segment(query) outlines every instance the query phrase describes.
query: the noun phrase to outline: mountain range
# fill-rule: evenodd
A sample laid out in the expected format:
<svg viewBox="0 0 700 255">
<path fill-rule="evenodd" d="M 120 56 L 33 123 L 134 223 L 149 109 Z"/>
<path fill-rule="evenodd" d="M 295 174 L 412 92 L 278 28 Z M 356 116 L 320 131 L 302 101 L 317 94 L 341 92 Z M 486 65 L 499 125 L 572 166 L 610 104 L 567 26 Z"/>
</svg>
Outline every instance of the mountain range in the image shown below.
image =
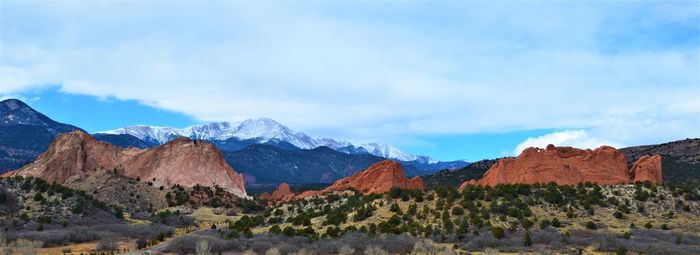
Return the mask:
<svg viewBox="0 0 700 255">
<path fill-rule="evenodd" d="M 156 147 L 180 137 L 206 141 L 215 145 L 221 150 L 227 164 L 243 175 L 247 185 L 288 183 L 297 184 L 330 183 L 338 179 L 349 176 L 387 158 L 400 161 L 408 176 L 423 176 L 427 187 L 432 187 L 458 183 L 471 179 L 478 179 L 496 161 L 486 160 L 472 164 L 465 161 L 438 162 L 426 157 L 407 154 L 390 146 L 378 144 L 366 144 L 356 145 L 343 140 L 327 138 L 313 138 L 301 132 L 296 132 L 273 120 L 264 118 L 247 120 L 239 123 L 219 122 L 180 129 L 169 127 L 133 126 L 94 134 L 95 139 L 124 148 L 133 147 L 142 149 Z M 82 129 L 72 125 L 57 122 L 17 99 L 0 101 L 0 173 L 19 168 L 33 161 L 58 135 Z M 627 158 L 629 166 L 645 154 L 657 154 L 663 157 L 664 182 L 677 183 L 685 182 L 700 183 L 700 139 L 686 139 L 662 144 L 630 147 L 619 149 Z"/>
<path fill-rule="evenodd" d="M 127 134 L 142 140 L 146 143 L 156 145 L 165 143 L 177 137 L 183 137 L 211 141 L 224 150 L 234 151 L 250 144 L 277 144 L 290 149 L 289 145 L 301 149 L 311 149 L 324 146 L 334 150 L 351 154 L 357 154 L 368 153 L 380 157 L 402 161 L 415 161 L 419 163 L 430 164 L 439 162 L 429 157 L 407 154 L 394 147 L 385 144 L 371 143 L 356 145 L 344 140 L 329 138 L 314 138 L 304 133 L 295 131 L 271 119 L 264 118 L 248 119 L 239 123 L 223 122 L 217 122 L 201 125 L 195 125 L 180 129 L 171 127 L 149 126 L 144 125 L 125 127 L 113 130 L 97 132 L 97 134 L 123 135 Z"/>
<path fill-rule="evenodd" d="M 239 123 L 221 122 L 192 126 L 180 129 L 170 127 L 140 126 L 127 127 L 93 134 L 96 139 L 123 148 L 133 147 L 143 149 L 156 147 L 181 137 L 210 142 L 218 147 L 224 155 L 227 163 L 245 176 L 246 184 L 273 183 L 329 183 L 362 170 L 375 163 L 388 158 L 400 161 L 406 170 L 406 175 L 415 176 L 430 174 L 443 169 L 455 169 L 470 164 L 465 161 L 438 162 L 428 157 L 407 154 L 391 146 L 374 143 L 356 145 L 344 140 L 328 138 L 313 138 L 301 132 L 297 132 L 271 119 L 262 118 L 247 120 Z M 42 114 L 19 100 L 10 99 L 0 102 L 0 110 L 3 120 L 0 126 L 0 173 L 18 168 L 34 160 L 38 155 L 46 150 L 53 139 L 60 134 L 82 129 L 74 126 L 57 122 Z"/>
</svg>

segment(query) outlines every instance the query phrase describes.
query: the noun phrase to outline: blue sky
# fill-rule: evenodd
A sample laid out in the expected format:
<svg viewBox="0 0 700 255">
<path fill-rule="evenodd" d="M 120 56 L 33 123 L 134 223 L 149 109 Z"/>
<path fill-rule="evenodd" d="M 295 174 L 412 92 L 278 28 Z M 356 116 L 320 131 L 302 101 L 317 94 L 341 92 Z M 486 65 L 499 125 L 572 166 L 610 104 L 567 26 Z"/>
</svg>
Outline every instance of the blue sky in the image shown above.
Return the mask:
<svg viewBox="0 0 700 255">
<path fill-rule="evenodd" d="M 516 154 L 525 146 L 564 145 L 593 148 L 602 144 L 621 146 L 657 143 L 700 135 L 700 2 L 520 2 L 407 2 L 172 2 L 25 2 L 1 1 L 0 6 L 0 98 L 19 97 L 51 117 L 93 131 L 137 124 L 180 126 L 213 121 L 238 121 L 249 118 L 268 117 L 310 135 L 336 137 L 358 142 L 374 141 L 391 144 L 409 153 L 430 155 L 438 159 L 481 159 Z"/>
</svg>

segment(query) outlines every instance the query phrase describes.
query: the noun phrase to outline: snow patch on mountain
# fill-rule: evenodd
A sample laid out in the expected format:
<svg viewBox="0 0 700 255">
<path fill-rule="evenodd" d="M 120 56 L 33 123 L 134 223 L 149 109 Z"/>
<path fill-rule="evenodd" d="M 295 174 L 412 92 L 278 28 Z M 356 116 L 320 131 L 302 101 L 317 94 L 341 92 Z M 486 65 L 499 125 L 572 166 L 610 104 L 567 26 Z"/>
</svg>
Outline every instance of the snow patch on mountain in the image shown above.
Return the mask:
<svg viewBox="0 0 700 255">
<path fill-rule="evenodd" d="M 347 153 L 364 152 L 381 157 L 403 161 L 416 161 L 429 164 L 439 162 L 429 157 L 407 154 L 394 147 L 384 144 L 368 143 L 357 146 L 347 141 L 329 138 L 313 138 L 301 132 L 296 132 L 281 124 L 271 119 L 265 118 L 249 119 L 239 123 L 223 122 L 217 122 L 201 125 L 195 125 L 180 129 L 170 127 L 148 126 L 140 125 L 99 132 L 105 134 L 128 134 L 148 142 L 162 144 L 181 136 L 197 139 L 216 141 L 222 141 L 232 138 L 236 138 L 241 140 L 256 139 L 262 144 L 274 140 L 286 142 L 302 149 L 311 149 L 323 146 L 339 151 Z"/>
</svg>

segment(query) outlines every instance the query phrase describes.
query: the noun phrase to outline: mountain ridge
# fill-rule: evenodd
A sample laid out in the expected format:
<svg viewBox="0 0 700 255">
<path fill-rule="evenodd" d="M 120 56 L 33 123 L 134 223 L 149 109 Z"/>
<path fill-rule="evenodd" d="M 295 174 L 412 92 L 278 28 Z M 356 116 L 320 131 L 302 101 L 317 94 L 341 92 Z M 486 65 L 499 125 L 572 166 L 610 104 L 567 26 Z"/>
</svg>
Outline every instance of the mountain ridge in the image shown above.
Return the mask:
<svg viewBox="0 0 700 255">
<path fill-rule="evenodd" d="M 32 161 L 41 153 L 46 150 L 53 139 L 60 134 L 82 129 L 71 125 L 58 122 L 37 111 L 20 100 L 16 99 L 7 99 L 0 102 L 0 115 L 2 118 L 0 121 L 0 173 L 17 168 Z"/>
<path fill-rule="evenodd" d="M 156 143 L 161 144 L 180 136 L 196 139 L 208 140 L 216 143 L 234 138 L 243 141 L 255 139 L 257 143 L 265 143 L 275 140 L 288 143 L 300 149 L 310 149 L 325 146 L 341 152 L 352 154 L 359 153 L 368 153 L 376 156 L 403 161 L 417 161 L 426 165 L 439 162 L 427 156 L 407 154 L 396 148 L 389 145 L 376 143 L 367 143 L 356 145 L 344 140 L 324 137 L 314 138 L 302 132 L 297 132 L 269 118 L 259 118 L 257 119 L 248 119 L 239 123 L 225 122 L 214 122 L 207 124 L 189 126 L 181 129 L 164 126 L 156 126 L 140 125 L 118 128 L 118 129 L 96 132 L 96 134 L 111 134 L 115 135 L 128 134 L 150 143 Z"/>
</svg>

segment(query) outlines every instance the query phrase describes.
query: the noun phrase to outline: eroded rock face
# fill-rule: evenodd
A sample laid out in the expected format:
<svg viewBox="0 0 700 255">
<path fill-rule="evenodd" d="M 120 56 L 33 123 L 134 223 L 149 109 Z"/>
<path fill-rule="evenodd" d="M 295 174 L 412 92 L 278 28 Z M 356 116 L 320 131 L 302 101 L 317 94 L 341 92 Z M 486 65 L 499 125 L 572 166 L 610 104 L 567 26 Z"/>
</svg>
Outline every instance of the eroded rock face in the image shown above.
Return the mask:
<svg viewBox="0 0 700 255">
<path fill-rule="evenodd" d="M 658 155 L 651 156 L 647 155 L 644 155 L 636 161 L 632 168 L 630 172 L 632 178 L 635 182 L 640 181 L 649 181 L 653 183 L 657 184 L 662 182 L 662 157 Z"/>
<path fill-rule="evenodd" d="M 273 192 L 269 199 L 274 201 L 289 200 L 294 198 L 294 194 L 292 193 L 290 188 L 288 184 L 286 183 L 281 183 L 278 187 L 276 191 L 273 191 Z"/>
<path fill-rule="evenodd" d="M 420 177 L 415 177 L 410 179 L 406 178 L 401 164 L 397 162 L 389 160 L 385 160 L 374 164 L 365 170 L 348 177 L 338 180 L 332 185 L 320 191 L 307 191 L 298 195 L 297 198 L 302 198 L 326 193 L 334 191 L 340 191 L 352 188 L 365 194 L 379 194 L 387 192 L 392 188 L 411 189 L 415 189 L 424 190 L 424 185 Z"/>
<path fill-rule="evenodd" d="M 509 158 L 501 159 L 487 171 L 481 180 L 466 182 L 461 185 L 461 189 L 468 185 L 482 185 L 494 186 L 498 184 L 513 184 L 517 183 L 528 184 L 555 182 L 561 185 L 574 185 L 579 183 L 590 182 L 601 184 L 620 184 L 632 181 L 628 170 L 625 156 L 613 147 L 607 146 L 602 146 L 594 150 L 585 150 L 568 147 L 556 147 L 550 144 L 546 149 L 534 148 L 527 148 L 516 158 Z M 661 171 L 660 156 L 653 156 L 658 158 L 658 167 L 653 161 L 645 162 L 639 168 L 640 178 L 652 178 L 660 182 Z M 658 169 L 658 179 L 655 178 Z"/>
<path fill-rule="evenodd" d="M 46 152 L 42 154 L 32 163 L 12 173 L 14 175 L 33 176 L 59 183 L 63 183 L 70 178 L 79 178 L 97 169 L 110 169 L 115 170 L 119 173 L 134 178 L 138 177 L 143 181 L 151 181 L 156 186 L 169 186 L 175 184 L 186 186 L 193 186 L 197 184 L 208 186 L 218 186 L 240 197 L 247 197 L 242 176 L 233 170 L 224 160 L 224 156 L 214 145 L 200 141 L 194 141 L 187 138 L 179 138 L 160 146 L 145 150 L 133 148 L 121 149 L 110 144 L 100 142 L 88 134 L 79 131 L 75 131 L 57 137 Z"/>
<path fill-rule="evenodd" d="M 472 179 L 472 180 L 467 181 L 463 183 L 459 186 L 459 190 L 464 190 L 465 187 L 470 185 L 475 186 L 477 186 L 479 184 L 477 180 Z"/>
</svg>

